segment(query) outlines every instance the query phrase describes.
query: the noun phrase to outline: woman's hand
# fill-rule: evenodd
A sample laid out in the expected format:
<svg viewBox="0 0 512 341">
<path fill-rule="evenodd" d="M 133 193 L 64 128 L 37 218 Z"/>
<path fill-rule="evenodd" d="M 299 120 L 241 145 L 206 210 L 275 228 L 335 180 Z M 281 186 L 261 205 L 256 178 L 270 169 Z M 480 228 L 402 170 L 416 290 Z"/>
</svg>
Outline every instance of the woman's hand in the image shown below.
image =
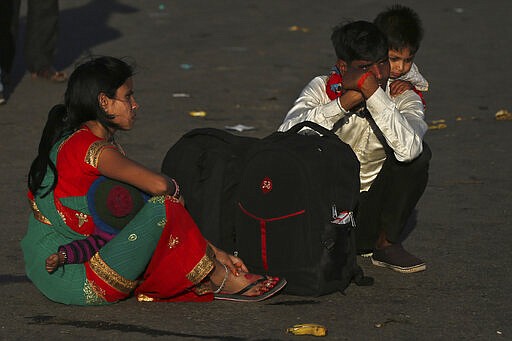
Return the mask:
<svg viewBox="0 0 512 341">
<path fill-rule="evenodd" d="M 213 250 L 217 259 L 220 263 L 225 264 L 228 268 L 233 274 L 233 275 L 238 276 L 241 271 L 246 273 L 250 271 L 248 269 L 242 260 L 242 259 L 234 255 L 229 254 L 226 252 L 217 248 L 213 244 L 209 243 Z"/>
</svg>

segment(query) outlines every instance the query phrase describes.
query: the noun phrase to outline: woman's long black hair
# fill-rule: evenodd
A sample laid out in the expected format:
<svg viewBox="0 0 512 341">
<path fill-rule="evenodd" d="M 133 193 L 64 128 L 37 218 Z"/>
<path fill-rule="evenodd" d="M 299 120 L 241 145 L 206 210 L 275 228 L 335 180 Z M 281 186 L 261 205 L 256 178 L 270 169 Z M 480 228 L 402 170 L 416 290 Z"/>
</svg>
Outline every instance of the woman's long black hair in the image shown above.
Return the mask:
<svg viewBox="0 0 512 341">
<path fill-rule="evenodd" d="M 50 159 L 50 152 L 55 143 L 65 136 L 70 134 L 81 127 L 86 121 L 96 120 L 104 126 L 117 128 L 108 115 L 100 106 L 98 96 L 104 92 L 110 99 L 115 97 L 117 89 L 125 83 L 133 74 L 133 67 L 121 59 L 105 56 L 92 59 L 78 66 L 70 76 L 64 98 L 64 104 L 55 105 L 49 112 L 47 121 L 44 128 L 39 145 L 37 157 L 32 162 L 28 176 L 28 187 L 34 195 L 39 194 L 45 196 L 57 186 L 57 170 L 55 165 Z M 54 173 L 55 177 L 51 186 L 43 193 L 38 193 L 42 188 L 42 183 L 48 168 Z"/>
</svg>

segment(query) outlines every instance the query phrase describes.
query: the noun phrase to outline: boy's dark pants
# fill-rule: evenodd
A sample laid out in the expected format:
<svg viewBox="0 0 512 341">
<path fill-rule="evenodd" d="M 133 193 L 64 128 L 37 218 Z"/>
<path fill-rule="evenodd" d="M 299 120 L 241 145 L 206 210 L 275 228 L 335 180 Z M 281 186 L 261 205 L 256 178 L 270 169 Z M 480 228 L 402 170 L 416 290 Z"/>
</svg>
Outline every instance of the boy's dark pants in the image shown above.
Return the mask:
<svg viewBox="0 0 512 341">
<path fill-rule="evenodd" d="M 357 250 L 361 253 L 374 250 L 376 242 L 381 231 L 385 232 L 387 240 L 392 243 L 401 243 L 400 238 L 405 228 L 407 221 L 424 191 L 428 180 L 428 170 L 431 157 L 431 151 L 427 144 L 423 143 L 423 153 L 413 161 L 405 163 L 397 161 L 394 155 L 388 156 L 379 174 L 369 190 L 361 193 L 356 214 L 356 238 Z"/>
</svg>

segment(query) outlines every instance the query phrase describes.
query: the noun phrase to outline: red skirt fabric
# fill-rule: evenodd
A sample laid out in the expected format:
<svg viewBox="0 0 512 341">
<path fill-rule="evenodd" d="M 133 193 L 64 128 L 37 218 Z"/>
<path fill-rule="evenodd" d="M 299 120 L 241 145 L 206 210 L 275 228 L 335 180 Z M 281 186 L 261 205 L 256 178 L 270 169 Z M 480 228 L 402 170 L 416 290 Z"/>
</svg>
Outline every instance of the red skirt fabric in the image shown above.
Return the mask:
<svg viewBox="0 0 512 341">
<path fill-rule="evenodd" d="M 207 276 L 214 269 L 214 254 L 186 209 L 181 204 L 166 199 L 166 211 L 167 221 L 155 251 L 143 277 L 142 282 L 134 291 L 139 301 L 213 301 L 213 295 L 210 288 Z"/>
</svg>

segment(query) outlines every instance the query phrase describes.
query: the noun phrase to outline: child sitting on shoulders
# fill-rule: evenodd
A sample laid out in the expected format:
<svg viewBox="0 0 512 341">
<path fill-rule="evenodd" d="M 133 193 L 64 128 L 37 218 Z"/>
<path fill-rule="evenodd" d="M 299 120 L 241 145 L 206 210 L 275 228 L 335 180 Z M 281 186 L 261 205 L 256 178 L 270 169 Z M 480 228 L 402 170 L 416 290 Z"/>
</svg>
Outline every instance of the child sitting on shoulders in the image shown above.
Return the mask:
<svg viewBox="0 0 512 341">
<path fill-rule="evenodd" d="M 391 68 L 390 73 L 390 95 L 394 97 L 402 93 L 407 90 L 414 90 L 421 98 L 424 104 L 422 93 L 428 91 L 429 84 L 427 80 L 422 76 L 417 67 L 413 62 L 423 37 L 423 30 L 421 21 L 417 13 L 409 8 L 398 4 L 390 7 L 378 14 L 373 23 L 385 34 L 388 40 L 389 50 L 388 55 Z"/>
</svg>

